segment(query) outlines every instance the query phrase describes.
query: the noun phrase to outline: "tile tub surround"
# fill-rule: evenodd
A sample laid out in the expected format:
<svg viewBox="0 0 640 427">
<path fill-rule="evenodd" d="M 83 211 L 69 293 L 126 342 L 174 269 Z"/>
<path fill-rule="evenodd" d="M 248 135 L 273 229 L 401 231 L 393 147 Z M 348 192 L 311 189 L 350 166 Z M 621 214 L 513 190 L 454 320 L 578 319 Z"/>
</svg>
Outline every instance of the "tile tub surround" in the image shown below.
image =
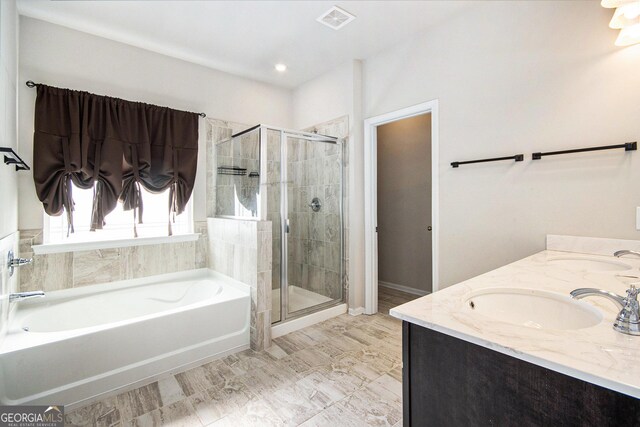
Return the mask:
<svg viewBox="0 0 640 427">
<path fill-rule="evenodd" d="M 622 334 L 613 330 L 612 325 L 618 310 L 610 301 L 595 296 L 581 300 L 596 307 L 603 315 L 603 321 L 592 327 L 574 330 L 535 329 L 491 320 L 461 308 L 469 292 L 485 288 L 520 288 L 544 290 L 567 297 L 573 289 L 584 287 L 606 289 L 623 295 L 627 286 L 615 278 L 615 274 L 639 274 L 640 260 L 629 257 L 622 260 L 609 256 L 573 253 L 572 257 L 610 261 L 622 261 L 631 267 L 628 271 L 606 272 L 591 272 L 547 262 L 555 258 L 567 258 L 567 252 L 547 250 L 392 309 L 391 315 L 411 323 L 443 333 L 505 354 L 633 397 L 640 398 L 640 338 Z"/>
<path fill-rule="evenodd" d="M 206 225 L 205 221 L 194 223 L 195 232 L 202 233 L 197 241 L 146 245 L 117 248 L 34 255 L 31 245 L 42 244 L 42 230 L 22 230 L 20 236 L 20 256 L 24 258 L 34 258 L 33 264 L 21 268 L 19 287 L 21 291 L 41 290 L 45 292 L 82 286 L 195 269 L 205 268 L 208 262 Z"/>
<path fill-rule="evenodd" d="M 272 303 L 271 299 L 272 279 L 271 267 L 272 261 L 272 226 L 270 221 L 241 220 L 221 218 L 208 218 L 209 250 L 209 268 L 224 274 L 250 286 L 252 302 L 251 313 L 251 348 L 257 350 L 268 348 L 271 344 L 271 315 Z"/>
<path fill-rule="evenodd" d="M 257 351 L 247 350 L 187 371 L 173 375 L 143 387 L 123 392 L 119 395 L 67 413 L 66 424 L 70 426 L 117 425 L 254 426 L 361 426 L 365 425 L 402 426 L 401 377 L 401 322 L 387 315 L 377 314 L 372 316 L 356 316 L 342 315 L 276 339 L 269 350 Z"/>
</svg>

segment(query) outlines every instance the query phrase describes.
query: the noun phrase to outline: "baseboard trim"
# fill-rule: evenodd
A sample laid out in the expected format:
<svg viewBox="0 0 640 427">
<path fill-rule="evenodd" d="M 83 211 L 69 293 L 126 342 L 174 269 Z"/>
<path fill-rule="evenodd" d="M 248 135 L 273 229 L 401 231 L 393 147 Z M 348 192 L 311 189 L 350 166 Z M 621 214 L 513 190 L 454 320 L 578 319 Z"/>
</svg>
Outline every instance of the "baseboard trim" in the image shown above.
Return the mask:
<svg viewBox="0 0 640 427">
<path fill-rule="evenodd" d="M 393 283 L 382 281 L 378 281 L 378 285 L 382 287 L 388 288 L 415 295 L 424 296 L 429 294 L 430 292 L 423 290 L 405 286 Z"/>
<path fill-rule="evenodd" d="M 364 307 L 358 307 L 356 308 L 349 308 L 348 313 L 349 315 L 353 316 L 357 316 L 363 314 L 365 310 Z"/>
<path fill-rule="evenodd" d="M 347 311 L 347 306 L 345 303 L 314 313 L 276 325 L 271 327 L 271 334 L 272 338 L 276 338 L 315 324 L 346 313 Z"/>
</svg>

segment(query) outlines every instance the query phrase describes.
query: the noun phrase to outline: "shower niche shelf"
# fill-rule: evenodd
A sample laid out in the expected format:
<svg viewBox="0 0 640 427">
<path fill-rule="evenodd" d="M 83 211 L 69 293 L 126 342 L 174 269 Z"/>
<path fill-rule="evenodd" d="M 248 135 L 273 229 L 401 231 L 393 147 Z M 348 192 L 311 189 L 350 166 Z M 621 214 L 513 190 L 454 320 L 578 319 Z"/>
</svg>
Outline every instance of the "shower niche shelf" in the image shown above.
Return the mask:
<svg viewBox="0 0 640 427">
<path fill-rule="evenodd" d="M 220 175 L 225 175 L 244 176 L 248 173 L 246 168 L 242 168 L 235 166 L 221 166 L 217 168 L 217 173 Z"/>
</svg>

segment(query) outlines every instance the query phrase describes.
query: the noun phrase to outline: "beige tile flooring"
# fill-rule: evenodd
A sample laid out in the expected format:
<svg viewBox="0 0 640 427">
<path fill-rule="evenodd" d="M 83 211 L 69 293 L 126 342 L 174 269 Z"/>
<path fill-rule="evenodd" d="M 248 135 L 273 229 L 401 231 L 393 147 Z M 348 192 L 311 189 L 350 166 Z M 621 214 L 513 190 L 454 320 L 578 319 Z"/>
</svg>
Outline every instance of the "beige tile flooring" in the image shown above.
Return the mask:
<svg viewBox="0 0 640 427">
<path fill-rule="evenodd" d="M 392 289 L 380 286 L 378 289 L 378 309 L 379 313 L 388 314 L 390 309 L 397 306 L 405 303 L 419 297 L 419 296 L 410 294 Z"/>
<path fill-rule="evenodd" d="M 252 426 L 402 426 L 401 381 L 401 323 L 387 315 L 389 308 L 415 297 L 380 287 L 379 304 L 380 313 L 373 316 L 340 316 L 276 339 L 269 350 L 258 352 L 247 350 L 76 410 L 67 414 L 67 426 L 200 426 L 204 425 L 241 427 Z"/>
</svg>

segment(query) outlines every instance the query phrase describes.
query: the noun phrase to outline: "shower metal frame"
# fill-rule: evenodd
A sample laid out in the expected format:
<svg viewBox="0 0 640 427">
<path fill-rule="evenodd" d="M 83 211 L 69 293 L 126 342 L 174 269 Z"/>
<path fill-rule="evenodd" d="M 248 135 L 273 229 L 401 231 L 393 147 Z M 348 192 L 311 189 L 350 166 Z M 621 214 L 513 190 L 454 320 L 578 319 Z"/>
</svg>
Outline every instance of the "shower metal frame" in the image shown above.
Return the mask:
<svg viewBox="0 0 640 427">
<path fill-rule="evenodd" d="M 344 157 L 342 140 L 338 138 L 304 132 L 292 131 L 267 127 L 267 130 L 280 130 L 281 158 L 281 234 L 282 238 L 280 299 L 280 321 L 274 324 L 280 324 L 293 319 L 340 304 L 345 300 L 344 290 L 344 211 L 343 207 L 344 187 Z M 341 292 L 341 298 L 332 300 L 293 312 L 289 312 L 288 251 L 288 210 L 289 204 L 287 187 L 289 183 L 289 173 L 287 159 L 288 149 L 287 138 L 304 139 L 311 142 L 324 143 L 334 143 L 339 147 L 340 187 L 339 201 L 340 221 L 340 274 L 339 284 Z"/>
<path fill-rule="evenodd" d="M 242 135 L 255 131 L 259 131 L 259 146 L 260 190 L 266 188 L 267 166 L 267 134 L 269 130 L 280 132 L 280 188 L 281 196 L 280 200 L 281 238 L 281 259 L 280 266 L 281 270 L 280 283 L 280 321 L 270 323 L 274 325 L 281 324 L 294 319 L 344 303 L 346 297 L 344 286 L 345 274 L 344 219 L 344 142 L 341 138 L 314 133 L 288 129 L 264 124 L 258 124 L 235 134 L 221 141 L 225 142 Z M 339 284 L 341 292 L 341 298 L 332 300 L 290 313 L 288 309 L 288 241 L 287 237 L 288 215 L 288 197 L 287 186 L 289 181 L 287 159 L 287 138 L 303 139 L 312 142 L 336 144 L 339 148 L 340 162 L 340 190 L 339 194 L 340 230 L 340 276 Z M 267 211 L 266 206 L 267 198 L 260 195 L 259 199 L 257 220 L 267 221 Z M 248 219 L 235 216 L 218 216 L 236 219 Z"/>
</svg>

